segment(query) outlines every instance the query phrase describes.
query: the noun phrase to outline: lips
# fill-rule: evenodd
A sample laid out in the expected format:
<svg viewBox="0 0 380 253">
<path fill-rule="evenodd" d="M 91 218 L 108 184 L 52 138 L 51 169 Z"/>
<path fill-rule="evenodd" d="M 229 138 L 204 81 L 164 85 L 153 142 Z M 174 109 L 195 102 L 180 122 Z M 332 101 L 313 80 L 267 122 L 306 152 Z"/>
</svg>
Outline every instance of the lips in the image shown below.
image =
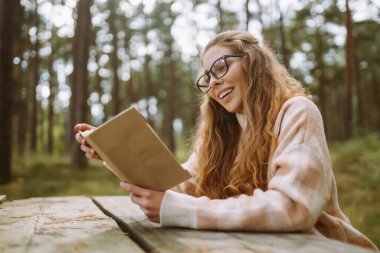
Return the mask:
<svg viewBox="0 0 380 253">
<path fill-rule="evenodd" d="M 232 92 L 233 90 L 233 88 L 228 88 L 224 90 L 218 94 L 218 98 L 221 99 L 222 99 Z"/>
</svg>

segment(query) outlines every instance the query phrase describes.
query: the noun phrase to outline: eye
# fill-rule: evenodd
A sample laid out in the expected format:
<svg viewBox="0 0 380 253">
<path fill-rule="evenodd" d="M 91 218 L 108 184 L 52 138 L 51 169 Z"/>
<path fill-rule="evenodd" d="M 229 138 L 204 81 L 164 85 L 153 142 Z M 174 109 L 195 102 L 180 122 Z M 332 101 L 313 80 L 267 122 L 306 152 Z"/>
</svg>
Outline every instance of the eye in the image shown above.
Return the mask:
<svg viewBox="0 0 380 253">
<path fill-rule="evenodd" d="M 222 75 L 226 72 L 227 68 L 227 66 L 224 59 L 220 59 L 218 60 L 214 63 L 214 64 L 212 68 L 212 72 L 218 76 Z"/>
</svg>

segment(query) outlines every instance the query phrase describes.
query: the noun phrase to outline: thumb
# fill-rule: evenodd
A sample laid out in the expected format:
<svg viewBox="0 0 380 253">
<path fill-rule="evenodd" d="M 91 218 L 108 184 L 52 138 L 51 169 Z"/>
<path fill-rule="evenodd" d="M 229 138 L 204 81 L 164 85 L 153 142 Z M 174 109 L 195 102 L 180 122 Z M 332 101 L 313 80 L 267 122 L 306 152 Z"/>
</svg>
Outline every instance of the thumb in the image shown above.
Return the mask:
<svg viewBox="0 0 380 253">
<path fill-rule="evenodd" d="M 74 130 L 77 131 L 84 131 L 94 129 L 96 128 L 92 126 L 84 123 L 79 123 L 81 124 L 77 124 L 74 126 Z"/>
</svg>

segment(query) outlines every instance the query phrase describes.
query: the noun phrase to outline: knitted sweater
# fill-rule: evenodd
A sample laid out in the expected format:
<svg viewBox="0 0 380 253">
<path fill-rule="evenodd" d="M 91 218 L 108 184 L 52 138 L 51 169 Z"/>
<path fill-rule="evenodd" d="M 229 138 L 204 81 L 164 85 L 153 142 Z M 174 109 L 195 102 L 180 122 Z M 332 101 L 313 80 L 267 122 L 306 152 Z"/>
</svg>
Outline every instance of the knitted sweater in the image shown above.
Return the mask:
<svg viewBox="0 0 380 253">
<path fill-rule="evenodd" d="M 186 184 L 195 183 L 194 179 L 197 174 L 197 157 L 193 154 L 183 166 L 193 175 L 193 179 L 165 192 L 160 211 L 160 222 L 162 226 L 172 226 L 202 229 L 245 231 L 301 231 L 324 235 L 329 238 L 359 245 L 364 247 L 376 249 L 375 245 L 367 238 L 352 226 L 347 218 L 340 209 L 338 203 L 336 182 L 333 175 L 329 153 L 324 133 L 321 115 L 314 103 L 305 97 L 298 96 L 289 99 L 283 105 L 276 119 L 273 131 L 278 140 L 276 144 L 272 144 L 268 167 L 268 190 L 255 189 L 251 196 L 243 194 L 239 196 L 226 199 L 211 199 L 207 197 L 196 197 L 185 194 Z M 236 115 L 243 130 L 246 126 L 242 115 Z"/>
</svg>

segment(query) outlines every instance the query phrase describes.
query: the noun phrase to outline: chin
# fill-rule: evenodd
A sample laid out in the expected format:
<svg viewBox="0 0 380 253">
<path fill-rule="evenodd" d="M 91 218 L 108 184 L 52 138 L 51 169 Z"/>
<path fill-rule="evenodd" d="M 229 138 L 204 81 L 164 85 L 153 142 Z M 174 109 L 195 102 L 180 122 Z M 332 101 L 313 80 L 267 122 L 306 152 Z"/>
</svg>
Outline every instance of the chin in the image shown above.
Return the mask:
<svg viewBox="0 0 380 253">
<path fill-rule="evenodd" d="M 228 108 L 224 107 L 226 111 L 228 111 L 230 113 L 236 113 L 239 111 L 235 108 Z"/>
<path fill-rule="evenodd" d="M 231 105 L 233 106 L 229 106 L 225 107 L 224 105 L 225 110 L 226 110 L 231 113 L 237 113 L 241 114 L 243 113 L 243 109 L 242 106 L 237 106 Z"/>
</svg>

